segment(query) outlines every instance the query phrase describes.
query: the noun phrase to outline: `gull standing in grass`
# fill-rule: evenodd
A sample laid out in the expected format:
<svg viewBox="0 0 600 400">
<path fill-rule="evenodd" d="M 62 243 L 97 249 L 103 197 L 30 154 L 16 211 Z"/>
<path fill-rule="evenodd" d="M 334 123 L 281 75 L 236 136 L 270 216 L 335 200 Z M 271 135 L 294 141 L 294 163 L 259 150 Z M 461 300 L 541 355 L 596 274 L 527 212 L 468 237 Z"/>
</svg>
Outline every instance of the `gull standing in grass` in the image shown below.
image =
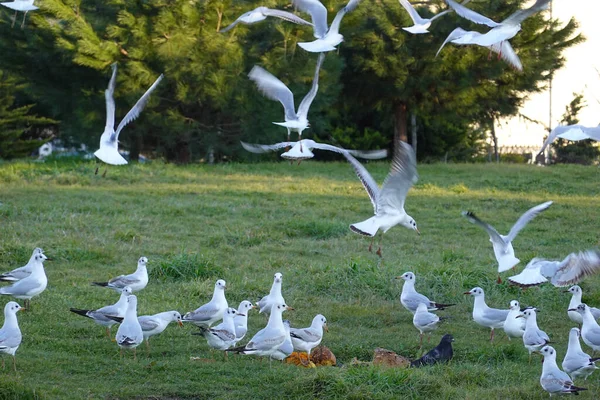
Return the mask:
<svg viewBox="0 0 600 400">
<path fill-rule="evenodd" d="M 524 346 L 529 352 L 529 361 L 531 361 L 531 353 L 539 350 L 550 342 L 549 336 L 544 331 L 540 330 L 537 324 L 537 314 L 535 308 L 529 308 L 522 312 L 522 314 L 517 318 L 525 318 L 526 320 L 525 330 L 522 338 L 523 340 Z"/>
<path fill-rule="evenodd" d="M 0 295 L 9 295 L 19 299 L 24 299 L 25 309 L 30 310 L 30 299 L 42 293 L 46 289 L 48 281 L 44 268 L 43 263 L 47 258 L 43 253 L 35 254 L 31 269 L 31 274 L 28 276 L 14 283 L 10 286 L 0 288 Z"/>
<path fill-rule="evenodd" d="M 577 392 L 587 389 L 574 386 L 572 381 L 568 374 L 558 368 L 556 361 L 556 350 L 551 346 L 544 346 L 540 352 L 543 357 L 543 363 L 542 374 L 540 378 L 540 384 L 545 391 L 549 392 L 550 396 L 556 393 L 560 394 L 569 393 L 578 394 Z"/>
<path fill-rule="evenodd" d="M 191 322 L 200 327 L 208 328 L 215 322 L 223 318 L 224 314 L 228 307 L 228 303 L 225 297 L 226 282 L 220 278 L 215 284 L 212 298 L 211 298 L 210 302 L 205 304 L 193 311 L 186 313 L 183 317 L 183 322 Z"/>
<path fill-rule="evenodd" d="M 313 319 L 310 327 L 304 328 L 290 328 L 290 335 L 294 350 L 306 352 L 309 360 L 310 360 L 310 354 L 311 350 L 319 345 L 323 338 L 323 331 L 328 332 L 327 319 L 322 315 L 318 314 Z"/>
<path fill-rule="evenodd" d="M 95 322 L 105 327 L 107 336 L 110 338 L 110 333 L 111 327 L 119 321 L 115 321 L 112 317 L 118 317 L 122 319 L 124 317 L 128 307 L 128 296 L 132 294 L 132 291 L 130 287 L 126 286 L 122 290 L 119 300 L 115 304 L 103 307 L 96 310 L 89 310 L 70 308 L 70 311 L 82 316 L 92 319 Z"/>
<path fill-rule="evenodd" d="M 275 273 L 274 278 L 269 294 L 263 297 L 257 302 L 257 306 L 259 310 L 259 313 L 269 314 L 271 309 L 274 304 L 285 304 L 285 301 L 282 295 L 282 273 Z"/>
<path fill-rule="evenodd" d="M 14 370 L 16 373 L 16 365 L 15 354 L 21 343 L 22 337 L 18 322 L 16 315 L 17 312 L 23 309 L 19 304 L 13 301 L 9 301 L 4 308 L 4 315 L 5 319 L 2 328 L 0 328 L 0 352 L 8 354 L 13 357 L 13 364 Z M 5 362 L 3 357 L 2 362 L 2 368 L 5 369 Z"/>
<path fill-rule="evenodd" d="M 587 345 L 593 349 L 593 353 L 592 356 L 594 356 L 596 351 L 600 350 L 600 327 L 594 318 L 589 307 L 585 303 L 581 303 L 576 309 L 571 309 L 568 311 L 576 311 L 580 313 L 583 317 L 583 321 L 581 329 L 581 337 L 586 345 Z"/>
<path fill-rule="evenodd" d="M 539 258 L 532 259 L 521 273 L 515 276 L 508 278 L 511 283 L 524 287 L 535 286 L 549 281 L 556 287 L 563 287 L 577 283 L 587 276 L 600 273 L 600 251 L 594 249 L 570 254 L 562 261 L 549 261 Z"/>
<path fill-rule="evenodd" d="M 38 10 L 38 7 L 34 5 L 33 6 L 34 0 L 14 0 L 11 2 L 4 2 L 0 3 L 2 5 L 15 11 L 15 13 L 12 22 L 11 28 L 14 27 L 15 22 L 16 18 L 17 12 L 20 11 L 24 12 L 24 17 L 21 26 L 23 29 L 26 16 L 28 11 Z"/>
<path fill-rule="evenodd" d="M 402 305 L 409 311 L 414 314 L 415 314 L 420 303 L 424 303 L 429 311 L 442 310 L 455 304 L 444 304 L 429 300 L 427 297 L 419 293 L 415 289 L 415 285 L 416 277 L 414 273 L 410 272 L 407 272 L 395 279 L 402 279 L 405 281 L 403 285 L 400 300 Z"/>
<path fill-rule="evenodd" d="M 120 293 L 123 289 L 123 288 L 127 286 L 131 288 L 132 292 L 136 292 L 146 288 L 148 281 L 148 277 L 147 266 L 148 260 L 145 256 L 138 259 L 137 269 L 134 273 L 127 275 L 121 275 L 106 282 L 93 282 L 92 285 L 107 287 L 112 289 Z"/>
<path fill-rule="evenodd" d="M 372 160 L 386 158 L 388 153 L 386 149 L 378 150 L 355 150 L 345 149 L 331 145 L 322 143 L 318 143 L 310 139 L 303 139 L 296 142 L 282 142 L 271 145 L 255 144 L 251 144 L 241 141 L 242 147 L 246 150 L 253 153 L 260 154 L 272 151 L 277 151 L 284 148 L 292 148 L 281 154 L 282 158 L 290 160 L 296 160 L 300 161 L 314 157 L 313 149 L 332 151 L 344 155 L 348 153 L 356 157 Z"/>
<path fill-rule="evenodd" d="M 257 307 L 247 300 L 243 300 L 239 305 L 238 309 L 238 314 L 234 317 L 235 333 L 236 337 L 234 343 L 231 345 L 234 346 L 240 341 L 244 338 L 247 332 L 248 313 L 253 309 Z"/>
<path fill-rule="evenodd" d="M 274 122 L 274 124 L 286 127 L 288 135 L 288 143 L 290 140 L 290 131 L 297 131 L 299 136 L 300 146 L 300 153 L 303 153 L 302 142 L 302 132 L 310 126 L 307 117 L 309 109 L 317 93 L 318 89 L 319 71 L 325 56 L 322 52 L 318 57 L 311 89 L 306 95 L 300 104 L 296 113 L 295 108 L 293 94 L 287 86 L 272 74 L 258 66 L 254 66 L 248 75 L 250 79 L 254 81 L 260 91 L 269 99 L 278 101 L 283 105 L 285 122 Z"/>
<path fill-rule="evenodd" d="M 34 248 L 32 255 L 26 265 L 15 269 L 9 272 L 4 273 L 0 275 L 0 281 L 11 282 L 15 282 L 20 280 L 30 275 L 32 271 L 32 266 L 35 261 L 35 256 L 38 254 L 43 254 L 43 250 L 40 248 Z"/>
<path fill-rule="evenodd" d="M 404 211 L 404 206 L 407 194 L 412 185 L 417 182 L 418 178 L 416 167 L 416 156 L 412 147 L 404 142 L 399 142 L 396 147 L 390 171 L 380 189 L 368 171 L 352 155 L 344 154 L 350 163 L 369 196 L 374 209 L 374 216 L 364 221 L 350 225 L 350 229 L 354 232 L 363 235 L 373 237 L 368 251 L 371 251 L 374 238 L 379 230 L 381 231 L 378 249 L 376 253 L 381 257 L 381 241 L 384 233 L 394 226 L 399 224 L 420 234 L 414 219 Z M 416 309 L 418 303 L 413 306 Z"/>
<path fill-rule="evenodd" d="M 259 356 L 263 356 L 271 358 L 278 350 L 281 345 L 286 341 L 286 330 L 282 318 L 282 313 L 290 308 L 283 304 L 277 304 L 272 307 L 267 326 L 255 334 L 249 342 L 244 346 L 226 350 L 242 354 L 250 354 Z"/>
<path fill-rule="evenodd" d="M 593 127 L 586 127 L 582 125 L 574 124 L 576 125 L 563 125 L 555 127 L 550 133 L 539 152 L 538 155 L 540 155 L 544 152 L 545 148 L 557 138 L 560 138 L 572 141 L 578 141 L 587 139 L 591 139 L 596 141 L 600 141 L 600 125 Z"/>
<path fill-rule="evenodd" d="M 402 29 L 409 32 L 413 34 L 420 34 L 429 33 L 428 29 L 431 25 L 434 20 L 453 11 L 452 8 L 438 13 L 430 18 L 422 18 L 411 3 L 407 0 L 399 0 L 402 7 L 407 11 L 413 22 L 413 26 L 409 27 L 403 27 Z M 466 0 L 461 4 L 465 5 L 471 0 Z"/>
<path fill-rule="evenodd" d="M 354 10 L 361 0 L 350 0 L 345 7 L 340 9 L 329 27 L 327 25 L 327 10 L 323 4 L 317 0 L 293 0 L 293 4 L 302 11 L 310 14 L 313 22 L 314 32 L 314 36 L 317 40 L 310 42 L 299 42 L 298 45 L 308 52 L 312 52 L 321 53 L 335 50 L 337 45 L 343 41 L 343 37 L 339 32 L 340 24 L 345 14 Z"/>
<path fill-rule="evenodd" d="M 140 316 L 137 318 L 142 330 L 144 339 L 146 343 L 147 354 L 149 354 L 150 347 L 149 342 L 150 337 L 157 335 L 163 332 L 171 322 L 176 322 L 181 328 L 183 325 L 181 319 L 182 318 L 180 313 L 176 311 L 167 311 L 151 315 Z M 117 322 L 122 323 L 124 317 L 109 316 L 110 319 Z"/>
<path fill-rule="evenodd" d="M 194 334 L 203 336 L 211 348 L 224 351 L 228 349 L 236 343 L 236 332 L 234 320 L 235 317 L 243 315 L 233 308 L 229 307 L 224 314 L 222 323 L 212 328 L 200 326 L 200 332 Z M 225 352 L 225 357 L 228 355 Z"/>
<path fill-rule="evenodd" d="M 582 302 L 582 291 L 581 287 L 577 285 L 572 285 L 569 289 L 564 291 L 566 293 L 571 293 L 572 295 L 568 308 L 568 316 L 572 321 L 576 323 L 581 327 L 583 321 L 583 317 L 579 312 L 575 311 L 570 311 L 576 309 Z M 600 309 L 593 307 L 588 307 L 591 313 L 595 320 L 599 320 L 597 319 L 600 318 Z"/>
<path fill-rule="evenodd" d="M 567 352 L 562 363 L 563 370 L 570 375 L 573 380 L 577 379 L 581 377 L 585 380 L 598 368 L 595 363 L 599 358 L 592 358 L 582 350 L 579 339 L 581 333 L 579 328 L 571 328 L 569 335 L 569 339 Z"/>
<path fill-rule="evenodd" d="M 490 342 L 492 342 L 494 338 L 494 328 L 503 328 L 506 319 L 509 313 L 509 310 L 502 310 L 488 307 L 485 301 L 485 295 L 483 289 L 479 287 L 476 287 L 464 293 L 466 295 L 470 295 L 474 297 L 473 318 L 476 323 L 480 325 L 491 329 Z"/>
<path fill-rule="evenodd" d="M 136 354 L 136 348 L 141 344 L 144 339 L 143 331 L 137 317 L 137 298 L 134 294 L 127 297 L 128 305 L 124 318 L 117 331 L 115 339 L 120 348 L 120 352 L 122 355 L 122 349 L 134 349 L 134 359 L 137 359 Z"/>
<path fill-rule="evenodd" d="M 282 10 L 272 9 L 262 6 L 254 9 L 243 14 L 239 17 L 231 24 L 225 28 L 220 30 L 219 33 L 224 33 L 230 30 L 238 24 L 240 23 L 247 24 L 253 24 L 264 20 L 268 17 L 276 17 L 295 24 L 313 26 L 313 24 L 299 17 L 292 13 Z"/>
<path fill-rule="evenodd" d="M 99 159 L 107 164 L 114 165 L 122 165 L 128 162 L 119 154 L 118 147 L 118 141 L 119 135 L 124 127 L 138 117 L 146 105 L 152 93 L 163 78 L 163 74 L 161 74 L 148 90 L 142 96 L 122 120 L 115 131 L 114 129 L 115 119 L 115 103 L 113 98 L 116 82 L 117 64 L 113 62 L 112 67 L 113 72 L 107 89 L 105 92 L 107 115 L 105 128 L 100 139 L 100 148 L 93 154 Z"/>
<path fill-rule="evenodd" d="M 437 326 L 442 319 L 438 316 L 428 311 L 426 303 L 419 303 L 415 313 L 413 317 L 413 325 L 419 330 L 420 334 L 419 349 L 422 345 L 424 333 L 429 333 L 437 329 Z M 429 341 L 429 335 L 428 338 Z"/>
<path fill-rule="evenodd" d="M 541 212 L 547 209 L 552 204 L 552 200 L 530 208 L 517 221 L 512 227 L 508 235 L 502 235 L 493 227 L 475 216 L 475 214 L 469 211 L 462 213 L 468 220 L 486 230 L 493 246 L 495 256 L 498 263 L 498 282 L 502 283 L 499 274 L 513 267 L 521 261 L 515 257 L 512 242 L 520 231 L 534 218 Z"/>
<path fill-rule="evenodd" d="M 503 328 L 509 339 L 514 338 L 522 338 L 525 331 L 525 320 L 519 317 L 521 314 L 520 303 L 516 300 L 512 300 L 510 303 L 509 312 L 504 323 Z"/>
<path fill-rule="evenodd" d="M 271 358 L 278 360 L 283 360 L 290 356 L 293 353 L 294 349 L 290 334 L 291 325 L 289 320 L 283 320 L 284 327 L 286 336 L 285 341 L 271 354 Z"/>
</svg>

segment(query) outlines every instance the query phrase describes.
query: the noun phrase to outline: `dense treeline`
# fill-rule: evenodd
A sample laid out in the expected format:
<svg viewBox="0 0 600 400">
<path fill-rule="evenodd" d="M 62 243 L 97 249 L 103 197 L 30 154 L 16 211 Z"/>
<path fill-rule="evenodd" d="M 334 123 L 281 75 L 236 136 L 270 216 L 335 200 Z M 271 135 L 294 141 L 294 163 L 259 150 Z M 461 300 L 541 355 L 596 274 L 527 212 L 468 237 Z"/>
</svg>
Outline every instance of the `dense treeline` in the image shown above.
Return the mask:
<svg viewBox="0 0 600 400">
<path fill-rule="evenodd" d="M 120 137 L 122 148 L 130 150 L 133 158 L 141 152 L 179 162 L 195 161 L 213 155 L 216 160 L 247 157 L 239 145 L 239 140 L 267 143 L 284 140 L 286 130 L 270 122 L 283 120 L 282 105 L 262 97 L 246 74 L 258 63 L 286 83 L 295 94 L 297 104 L 310 88 L 317 56 L 296 46 L 299 41 L 312 41 L 312 28 L 272 19 L 251 26 L 241 25 L 224 34 L 217 32 L 244 12 L 260 5 L 293 10 L 291 4 L 273 1 L 191 0 L 45 0 L 39 3 L 40 10 L 29 13 L 24 28 L 12 27 L 12 11 L 0 9 L 0 70 L 14 79 L 18 100 L 14 107 L 35 103 L 35 114 L 58 121 L 56 130 L 64 141 L 83 142 L 96 149 L 105 121 L 104 91 L 110 76 L 110 63 L 119 63 L 116 92 L 117 120 L 122 117 L 161 72 L 166 76 L 139 120 L 127 128 Z M 515 114 L 527 95 L 542 90 L 551 74 L 563 65 L 562 51 L 582 40 L 574 20 L 563 26 L 542 12 L 524 21 L 521 31 L 511 42 L 522 61 L 524 72 L 516 71 L 481 47 L 447 45 L 436 59 L 435 53 L 449 32 L 456 27 L 486 31 L 451 13 L 435 21 L 428 34 L 414 36 L 400 28 L 411 24 L 410 18 L 396 0 L 363 0 L 356 10 L 346 15 L 339 30 L 346 38 L 337 51 L 327 54 L 320 76 L 319 91 L 308 116 L 312 126 L 303 135 L 353 148 L 374 148 L 391 145 L 394 135 L 411 138 L 411 124 L 416 128 L 419 157 L 465 159 L 476 155 L 497 118 Z M 469 6 L 499 22 L 526 3 L 522 0 L 473 0 Z M 447 6 L 441 1 L 418 2 L 421 15 L 433 15 Z M 341 0 L 323 1 L 330 13 L 329 22 L 344 4 Z"/>
</svg>

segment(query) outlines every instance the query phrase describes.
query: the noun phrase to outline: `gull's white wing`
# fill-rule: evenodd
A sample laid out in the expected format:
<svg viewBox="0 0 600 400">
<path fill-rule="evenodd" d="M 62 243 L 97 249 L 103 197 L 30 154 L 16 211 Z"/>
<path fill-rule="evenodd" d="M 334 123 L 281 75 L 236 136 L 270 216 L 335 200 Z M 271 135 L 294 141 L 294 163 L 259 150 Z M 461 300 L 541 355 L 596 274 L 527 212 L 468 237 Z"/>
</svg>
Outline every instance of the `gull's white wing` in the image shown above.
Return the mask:
<svg viewBox="0 0 600 400">
<path fill-rule="evenodd" d="M 266 153 L 272 151 L 276 151 L 283 148 L 288 147 L 294 146 L 297 142 L 283 142 L 271 145 L 253 144 L 246 143 L 242 141 L 240 141 L 244 149 L 250 152 L 259 154 Z"/>
<path fill-rule="evenodd" d="M 114 92 L 116 84 L 117 63 L 113 63 L 112 68 L 113 72 L 107 88 L 105 92 L 106 106 L 106 110 L 107 114 L 106 118 L 105 131 L 113 132 L 114 128 L 115 118 L 115 111 Z"/>
<path fill-rule="evenodd" d="M 596 141 L 600 141 L 600 124 L 599 126 L 593 127 L 584 127 L 584 131 L 587 135 L 589 139 L 592 139 Z"/>
<path fill-rule="evenodd" d="M 342 8 L 341 8 L 336 15 L 330 26 L 328 34 L 330 32 L 335 34 L 339 33 L 339 29 L 341 22 L 341 21 L 347 12 L 350 11 L 347 6 Z"/>
<path fill-rule="evenodd" d="M 163 78 L 163 74 L 161 74 L 152 85 L 137 102 L 133 107 L 126 115 L 123 119 L 118 126 L 116 131 L 114 135 L 114 140 L 117 140 L 121 130 L 129 123 L 136 119 L 139 115 L 146 105 L 148 101 L 150 96 L 160 82 Z"/>
<path fill-rule="evenodd" d="M 519 232 L 534 218 L 541 212 L 545 210 L 550 207 L 553 202 L 549 201 L 531 208 L 522 215 L 513 226 L 510 231 L 506 237 L 506 242 L 512 242 Z"/>
<path fill-rule="evenodd" d="M 578 135 L 578 132 L 582 132 L 582 125 L 562 125 L 554 128 L 550 133 L 539 152 L 538 155 L 543 153 L 546 147 L 550 144 L 560 135 L 566 134 L 569 135 L 568 133 L 571 129 L 575 130 L 574 135 Z"/>
<path fill-rule="evenodd" d="M 386 158 L 388 156 L 388 152 L 387 149 L 381 149 L 379 150 L 345 150 L 349 153 L 355 157 L 357 157 L 369 160 L 374 160 Z"/>
<path fill-rule="evenodd" d="M 486 25 L 492 28 L 496 27 L 500 25 L 494 21 L 452 0 L 445 0 L 448 4 L 458 15 L 475 23 L 478 24 Z"/>
<path fill-rule="evenodd" d="M 518 70 L 521 71 L 523 70 L 522 64 L 519 58 L 510 44 L 507 40 L 489 46 L 490 50 L 495 53 L 500 54 L 501 58 Z"/>
<path fill-rule="evenodd" d="M 327 10 L 320 1 L 316 0 L 294 0 L 293 3 L 297 8 L 306 13 L 310 14 L 313 22 L 314 32 L 314 36 L 317 38 L 322 38 L 326 35 L 328 30 L 327 21 Z"/>
<path fill-rule="evenodd" d="M 349 1 L 344 8 L 346 12 L 350 12 L 352 11 L 357 7 L 361 0 L 349 0 Z"/>
<path fill-rule="evenodd" d="M 400 142 L 396 150 L 393 158 L 390 172 L 384 181 L 382 185 L 381 191 L 377 201 L 377 210 L 383 207 L 389 206 L 398 210 L 403 210 L 407 194 L 412 185 L 418 181 L 418 176 L 416 168 L 416 156 L 412 146 L 404 142 Z"/>
<path fill-rule="evenodd" d="M 186 321 L 198 322 L 207 321 L 213 318 L 219 311 L 218 307 L 210 303 L 208 303 L 203 305 L 197 309 L 184 315 L 183 320 Z"/>
<path fill-rule="evenodd" d="M 299 329 L 290 328 L 290 336 L 297 339 L 301 340 L 305 342 L 315 342 L 321 340 L 322 337 L 316 332 L 309 328 Z"/>
<path fill-rule="evenodd" d="M 267 16 L 271 16 L 279 18 L 296 24 L 303 25 L 313 26 L 313 24 L 303 19 L 292 13 L 286 11 L 274 9 L 270 9 L 266 8 L 268 9 L 263 10 L 263 14 Z"/>
<path fill-rule="evenodd" d="M 139 318 L 138 316 L 138 321 L 143 331 L 151 331 L 159 327 L 160 326 L 160 322 L 156 320 L 153 316 L 140 316 Z"/>
<path fill-rule="evenodd" d="M 520 24 L 524 20 L 530 16 L 542 10 L 547 9 L 551 0 L 538 0 L 529 8 L 520 10 L 514 13 L 506 19 L 502 21 L 502 24 L 509 25 L 507 24 L 514 25 Z"/>
<path fill-rule="evenodd" d="M 134 285 L 140 282 L 140 278 L 139 278 L 133 274 L 129 274 L 131 275 L 122 275 L 112 279 L 108 282 L 109 286 L 122 287 Z"/>
<path fill-rule="evenodd" d="M 412 20 L 415 25 L 420 25 L 426 23 L 428 20 L 422 18 L 414 8 L 411 3 L 407 0 L 399 0 L 400 3 L 408 13 Z"/>
<path fill-rule="evenodd" d="M 414 325 L 415 324 L 421 326 L 425 326 L 439 321 L 439 317 L 436 315 L 432 313 L 428 312 L 425 312 L 421 313 L 416 313 L 413 318 Z"/>
<path fill-rule="evenodd" d="M 318 90 L 319 72 L 323 61 L 325 57 L 325 53 L 320 53 L 316 65 L 315 72 L 311 89 L 304 98 L 300 104 L 297 112 L 298 118 L 307 118 L 308 111 L 312 102 L 316 96 Z"/>
<path fill-rule="evenodd" d="M 483 313 L 483 317 L 490 320 L 495 321 L 499 321 L 506 320 L 506 318 L 509 312 L 509 310 L 503 310 L 492 308 L 487 308 Z"/>
<path fill-rule="evenodd" d="M 243 14 L 239 17 L 232 23 L 226 27 L 220 30 L 219 33 L 223 33 L 227 32 L 241 22 L 244 23 L 250 24 L 250 22 L 248 22 L 244 19 L 250 16 L 258 10 L 256 8 L 255 10 L 249 11 Z"/>
<path fill-rule="evenodd" d="M 464 36 L 467 34 L 471 33 L 472 34 L 477 32 L 469 32 L 459 27 L 457 28 L 456 28 L 450 33 L 436 53 L 436 58 L 442 49 L 447 43 Z"/>
<path fill-rule="evenodd" d="M 32 279 L 29 277 L 16 282 L 12 285 L 7 287 L 0 288 L 0 293 L 4 294 L 19 295 L 26 295 L 33 290 L 40 288 L 40 282 L 36 279 Z"/>
<path fill-rule="evenodd" d="M 554 286 L 560 287 L 573 285 L 580 281 L 585 277 L 600 272 L 600 251 L 596 250 L 588 250 L 577 253 L 573 253 L 567 256 L 560 264 L 551 280 Z"/>
<path fill-rule="evenodd" d="M 554 263 L 554 262 L 545 260 L 540 258 L 534 258 L 528 263 L 522 272 L 517 275 L 509 277 L 508 280 L 513 284 L 518 285 L 524 287 L 534 286 L 539 285 L 548 281 L 545 276 L 542 272 L 542 267 L 548 264 Z M 558 262 L 555 263 L 558 265 Z"/>
<path fill-rule="evenodd" d="M 422 303 L 426 305 L 429 310 L 433 307 L 431 303 L 433 303 L 426 296 L 421 294 L 417 292 L 412 292 L 404 297 L 402 300 L 405 303 L 411 306 L 410 308 L 414 308 L 416 310 L 417 306 L 418 308 L 419 303 Z"/>
<path fill-rule="evenodd" d="M 279 333 L 272 329 L 267 326 L 258 332 L 253 336 L 251 340 L 245 347 L 252 350 L 270 350 L 284 342 L 286 336 L 284 331 L 280 336 Z"/>
<path fill-rule="evenodd" d="M 486 223 L 480 219 L 473 213 L 469 211 L 465 211 L 467 212 L 462 212 L 462 215 L 466 217 L 470 222 L 475 224 L 485 229 L 493 243 L 494 242 L 497 242 L 506 244 L 506 242 L 494 227 Z"/>
<path fill-rule="evenodd" d="M 380 195 L 380 190 L 377 184 L 369 173 L 360 162 L 353 157 L 349 152 L 343 152 L 342 154 L 346 157 L 368 194 L 375 211 L 376 213 L 378 199 Z"/>
<path fill-rule="evenodd" d="M 284 106 L 285 116 L 286 120 L 293 120 L 297 118 L 295 110 L 293 95 L 292 93 L 286 85 L 273 75 L 264 69 L 258 66 L 254 66 L 248 75 L 250 79 L 254 81 L 260 91 L 269 99 L 278 101 Z"/>
</svg>

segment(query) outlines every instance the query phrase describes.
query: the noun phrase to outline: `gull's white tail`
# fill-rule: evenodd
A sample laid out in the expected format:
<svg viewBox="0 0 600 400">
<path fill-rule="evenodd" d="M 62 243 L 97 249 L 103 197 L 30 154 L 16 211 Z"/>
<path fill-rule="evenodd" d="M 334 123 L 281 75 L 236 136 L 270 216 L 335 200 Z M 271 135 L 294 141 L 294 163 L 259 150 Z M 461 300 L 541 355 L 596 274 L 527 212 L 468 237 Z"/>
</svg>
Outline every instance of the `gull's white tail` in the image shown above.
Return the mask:
<svg viewBox="0 0 600 400">
<path fill-rule="evenodd" d="M 354 232 L 362 235 L 374 237 L 379 229 L 379 225 L 376 221 L 376 217 L 374 216 L 364 221 L 350 225 L 350 229 Z"/>
<path fill-rule="evenodd" d="M 93 154 L 104 162 L 111 165 L 123 165 L 128 163 L 118 152 L 116 149 L 108 147 L 102 147 Z"/>
<path fill-rule="evenodd" d="M 517 258 L 512 255 L 503 255 L 498 261 L 498 272 L 503 272 L 509 270 L 520 262 L 520 259 Z"/>
</svg>

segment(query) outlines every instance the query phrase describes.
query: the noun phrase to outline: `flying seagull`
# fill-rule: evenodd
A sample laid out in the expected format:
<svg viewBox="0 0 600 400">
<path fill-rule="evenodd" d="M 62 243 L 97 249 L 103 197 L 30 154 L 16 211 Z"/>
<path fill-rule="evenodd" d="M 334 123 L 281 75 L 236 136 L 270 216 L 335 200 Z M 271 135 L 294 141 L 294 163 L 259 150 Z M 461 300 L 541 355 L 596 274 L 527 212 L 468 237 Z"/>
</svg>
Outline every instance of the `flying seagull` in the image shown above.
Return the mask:
<svg viewBox="0 0 600 400">
<path fill-rule="evenodd" d="M 556 138 L 560 138 L 568 140 L 575 141 L 590 139 L 597 141 L 600 141 L 600 125 L 593 127 L 584 127 L 586 126 L 575 124 L 577 125 L 563 125 L 555 127 L 550 133 L 539 152 L 538 155 L 542 154 L 548 145 L 553 142 Z"/>
<path fill-rule="evenodd" d="M 352 166 L 367 192 L 374 208 L 374 216 L 364 221 L 350 225 L 350 229 L 354 232 L 362 235 L 374 237 L 380 229 L 381 233 L 377 254 L 381 257 L 381 241 L 383 234 L 395 225 L 400 224 L 419 233 L 415 220 L 405 212 L 404 207 L 405 200 L 409 189 L 418 179 L 416 168 L 416 158 L 413 148 L 405 142 L 399 142 L 393 158 L 391 168 L 389 173 L 380 189 L 375 181 L 362 164 L 349 154 L 343 153 Z M 373 240 L 368 249 L 372 248 Z"/>
<path fill-rule="evenodd" d="M 453 11 L 452 9 L 445 10 L 435 15 L 430 18 L 422 18 L 411 3 L 407 0 L 399 0 L 400 3 L 408 13 L 411 18 L 413 22 L 413 26 L 409 27 L 403 27 L 402 29 L 411 33 L 416 34 L 420 34 L 429 33 L 428 29 L 431 25 L 434 20 Z M 471 0 L 466 0 L 461 4 L 465 5 Z"/>
<path fill-rule="evenodd" d="M 239 23 L 248 24 L 253 24 L 264 20 L 268 17 L 276 17 L 296 24 L 313 26 L 313 24 L 299 17 L 292 13 L 283 10 L 271 9 L 262 6 L 254 9 L 243 14 L 228 26 L 219 32 L 222 33 L 229 31 Z"/>
<path fill-rule="evenodd" d="M 100 148 L 93 154 L 102 161 L 111 165 L 123 165 L 128 163 L 118 152 L 118 138 L 120 133 L 125 126 L 137 118 L 146 105 L 152 93 L 163 78 L 162 73 L 152 85 L 137 102 L 131 110 L 125 116 L 118 126 L 116 131 L 114 130 L 115 116 L 115 105 L 113 96 L 116 84 L 117 64 L 113 62 L 112 67 L 113 72 L 107 89 L 105 93 L 107 113 L 105 129 L 100 139 Z"/>
<path fill-rule="evenodd" d="M 530 208 L 517 221 L 512 227 L 508 235 L 502 235 L 493 227 L 480 219 L 473 213 L 469 211 L 462 213 L 468 220 L 486 230 L 490 237 L 490 241 L 493 246 L 495 256 L 498 263 L 498 273 L 503 272 L 513 267 L 521 261 L 515 257 L 512 242 L 520 231 L 534 218 L 541 212 L 547 209 L 552 204 L 552 200 Z M 501 282 L 499 274 L 498 276 L 498 282 Z"/>
</svg>

